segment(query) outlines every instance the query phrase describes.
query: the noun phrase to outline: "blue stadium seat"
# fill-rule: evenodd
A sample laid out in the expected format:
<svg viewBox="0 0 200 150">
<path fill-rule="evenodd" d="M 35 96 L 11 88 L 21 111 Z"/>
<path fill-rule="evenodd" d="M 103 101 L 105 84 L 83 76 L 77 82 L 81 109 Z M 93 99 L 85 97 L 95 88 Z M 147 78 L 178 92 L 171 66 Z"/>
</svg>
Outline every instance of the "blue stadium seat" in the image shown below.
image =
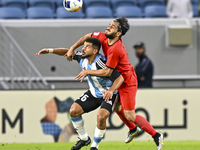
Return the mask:
<svg viewBox="0 0 200 150">
<path fill-rule="evenodd" d="M 199 0 L 191 0 L 191 4 L 194 5 L 199 5 Z"/>
<path fill-rule="evenodd" d="M 126 5 L 130 6 L 133 5 L 137 5 L 137 4 L 136 0 L 110 0 L 112 8 L 116 8 L 120 6 L 128 6 Z"/>
<path fill-rule="evenodd" d="M 29 3 L 30 7 L 47 7 L 53 10 L 54 12 L 55 8 L 55 1 L 53 0 L 29 0 Z"/>
<path fill-rule="evenodd" d="M 122 16 L 129 18 L 140 18 L 142 17 L 142 13 L 140 8 L 136 6 L 121 6 L 117 7 L 117 8 L 114 16 L 118 18 L 119 17 L 124 17 Z"/>
<path fill-rule="evenodd" d="M 199 0 L 191 0 L 191 3 L 193 11 L 193 17 L 199 17 L 199 7 L 198 9 L 199 5 Z"/>
<path fill-rule="evenodd" d="M 160 18 L 158 17 L 162 18 L 163 17 L 167 17 L 166 10 L 166 6 L 147 6 L 146 8 L 145 6 L 144 14 L 145 18 Z"/>
<path fill-rule="evenodd" d="M 84 16 L 83 11 L 82 13 L 82 9 L 76 12 L 69 12 L 66 10 L 65 9 L 63 6 L 59 6 L 61 7 L 58 7 L 56 13 L 56 17 L 61 19 L 66 18 L 83 18 Z"/>
<path fill-rule="evenodd" d="M 0 8 L 0 19 L 24 19 L 26 17 L 24 12 L 19 8 L 9 7 L 4 7 Z"/>
<path fill-rule="evenodd" d="M 140 6 L 142 9 L 143 10 L 146 8 L 144 7 L 151 6 L 159 5 L 164 6 L 165 5 L 164 0 L 140 0 L 138 1 Z"/>
<path fill-rule="evenodd" d="M 58 7 L 63 6 L 63 0 L 55 0 L 56 6 Z"/>
<path fill-rule="evenodd" d="M 199 17 L 199 9 L 198 5 L 192 5 L 193 13 L 193 17 Z"/>
<path fill-rule="evenodd" d="M 54 16 L 52 9 L 51 9 L 47 7 L 31 7 L 27 9 L 27 18 L 30 19 L 52 19 Z"/>
<path fill-rule="evenodd" d="M 26 1 L 28 0 L 2 0 L 2 6 L 5 7 L 16 7 L 22 9 L 25 13 L 26 11 L 28 2 Z"/>
<path fill-rule="evenodd" d="M 92 6 L 87 8 L 86 9 L 86 17 L 89 18 L 113 18 L 113 15 L 111 10 L 110 7 L 100 6 Z"/>
<path fill-rule="evenodd" d="M 83 2 L 85 6 L 85 7 L 96 6 L 104 6 L 108 7 L 109 6 L 110 8 L 110 0 L 83 0 Z"/>
</svg>

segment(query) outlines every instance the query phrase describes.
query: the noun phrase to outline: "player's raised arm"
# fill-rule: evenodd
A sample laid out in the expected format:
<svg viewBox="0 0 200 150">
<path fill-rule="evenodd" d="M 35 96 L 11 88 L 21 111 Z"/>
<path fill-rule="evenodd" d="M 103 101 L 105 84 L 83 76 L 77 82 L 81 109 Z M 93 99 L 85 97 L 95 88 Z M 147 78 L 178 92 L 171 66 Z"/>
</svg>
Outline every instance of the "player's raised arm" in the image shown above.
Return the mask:
<svg viewBox="0 0 200 150">
<path fill-rule="evenodd" d="M 71 46 L 69 50 L 64 56 L 67 56 L 67 60 L 69 61 L 73 61 L 72 60 L 74 56 L 74 50 L 84 44 L 85 40 L 90 37 L 91 37 L 92 33 L 89 33 L 79 39 L 75 44 Z"/>
<path fill-rule="evenodd" d="M 39 56 L 41 54 L 46 54 L 51 53 L 56 54 L 62 56 L 64 56 L 69 50 L 65 48 L 53 48 L 55 49 L 51 48 L 47 48 L 40 50 L 37 54 L 36 52 L 36 56 Z"/>
</svg>

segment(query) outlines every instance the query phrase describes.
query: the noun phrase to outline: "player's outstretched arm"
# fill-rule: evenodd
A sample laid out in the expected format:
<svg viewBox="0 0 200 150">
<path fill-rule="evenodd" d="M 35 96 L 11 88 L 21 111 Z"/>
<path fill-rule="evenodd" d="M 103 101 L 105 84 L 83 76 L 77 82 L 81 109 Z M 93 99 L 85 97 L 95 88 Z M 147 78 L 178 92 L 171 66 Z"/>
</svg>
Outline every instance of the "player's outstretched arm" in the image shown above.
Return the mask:
<svg viewBox="0 0 200 150">
<path fill-rule="evenodd" d="M 50 48 L 46 48 L 41 50 L 37 53 L 36 52 L 36 56 L 39 56 L 41 54 L 46 54 L 51 53 L 56 54 L 62 56 L 64 56 L 69 50 L 65 48 L 53 48 L 55 49 Z"/>
<path fill-rule="evenodd" d="M 115 80 L 113 83 L 113 84 L 110 89 L 103 91 L 103 93 L 104 97 L 102 97 L 106 100 L 104 101 L 110 101 L 108 100 L 112 99 L 113 93 L 115 91 L 119 88 L 124 81 L 124 79 L 122 75 L 121 75 L 116 79 Z"/>
<path fill-rule="evenodd" d="M 69 61 L 73 61 L 72 60 L 74 56 L 74 50 L 84 44 L 85 40 L 90 37 L 91 37 L 92 33 L 89 33 L 79 39 L 73 46 L 71 46 L 68 52 L 69 53 L 67 53 L 63 56 L 67 56 L 67 60 Z"/>
<path fill-rule="evenodd" d="M 112 75 L 113 69 L 111 69 L 107 67 L 103 68 L 105 69 L 93 70 L 84 70 L 79 73 L 75 78 L 77 80 L 81 79 L 81 83 L 87 75 L 90 75 L 104 77 L 110 77 L 111 73 Z"/>
</svg>

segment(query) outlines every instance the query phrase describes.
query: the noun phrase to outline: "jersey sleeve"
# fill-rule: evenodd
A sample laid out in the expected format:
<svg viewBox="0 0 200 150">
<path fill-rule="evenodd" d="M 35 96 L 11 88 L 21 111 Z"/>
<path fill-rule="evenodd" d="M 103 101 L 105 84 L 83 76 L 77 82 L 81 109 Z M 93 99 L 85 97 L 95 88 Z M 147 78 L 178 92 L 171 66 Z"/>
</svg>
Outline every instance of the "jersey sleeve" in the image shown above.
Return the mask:
<svg viewBox="0 0 200 150">
<path fill-rule="evenodd" d="M 92 37 L 99 39 L 101 43 L 102 43 L 102 42 L 105 38 L 105 33 L 103 32 L 93 32 L 92 35 Z"/>
<path fill-rule="evenodd" d="M 121 74 L 115 69 L 113 69 L 113 71 L 109 78 L 113 83 Z"/>
<path fill-rule="evenodd" d="M 96 65 L 97 69 L 104 69 L 106 66 L 106 60 L 104 60 L 101 58 L 100 58 L 96 61 Z"/>
<path fill-rule="evenodd" d="M 80 62 L 80 61 L 82 58 L 82 53 L 80 51 L 76 51 L 78 52 L 75 52 L 74 57 L 73 59 L 77 61 L 79 64 Z"/>
<path fill-rule="evenodd" d="M 101 58 L 100 58 L 96 61 L 96 65 L 97 69 L 102 69 L 106 67 L 106 60 L 104 60 Z M 113 69 L 112 74 L 107 78 L 113 82 L 121 75 L 116 69 Z"/>
<path fill-rule="evenodd" d="M 119 61 L 120 55 L 119 51 L 117 50 L 110 49 L 107 54 L 107 61 L 106 66 L 110 68 L 114 68 L 112 69 L 116 68 L 117 65 Z"/>
</svg>

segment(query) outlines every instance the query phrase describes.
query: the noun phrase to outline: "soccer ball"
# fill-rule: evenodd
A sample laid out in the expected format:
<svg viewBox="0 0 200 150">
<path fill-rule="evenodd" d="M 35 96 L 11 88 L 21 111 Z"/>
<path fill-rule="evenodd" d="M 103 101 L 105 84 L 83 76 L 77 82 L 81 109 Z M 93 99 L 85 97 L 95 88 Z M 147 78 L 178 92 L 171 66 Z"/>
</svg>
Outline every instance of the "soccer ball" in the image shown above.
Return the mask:
<svg viewBox="0 0 200 150">
<path fill-rule="evenodd" d="M 70 12 L 75 12 L 79 11 L 82 7 L 83 3 L 83 0 L 63 0 L 63 5 L 66 10 Z"/>
</svg>

